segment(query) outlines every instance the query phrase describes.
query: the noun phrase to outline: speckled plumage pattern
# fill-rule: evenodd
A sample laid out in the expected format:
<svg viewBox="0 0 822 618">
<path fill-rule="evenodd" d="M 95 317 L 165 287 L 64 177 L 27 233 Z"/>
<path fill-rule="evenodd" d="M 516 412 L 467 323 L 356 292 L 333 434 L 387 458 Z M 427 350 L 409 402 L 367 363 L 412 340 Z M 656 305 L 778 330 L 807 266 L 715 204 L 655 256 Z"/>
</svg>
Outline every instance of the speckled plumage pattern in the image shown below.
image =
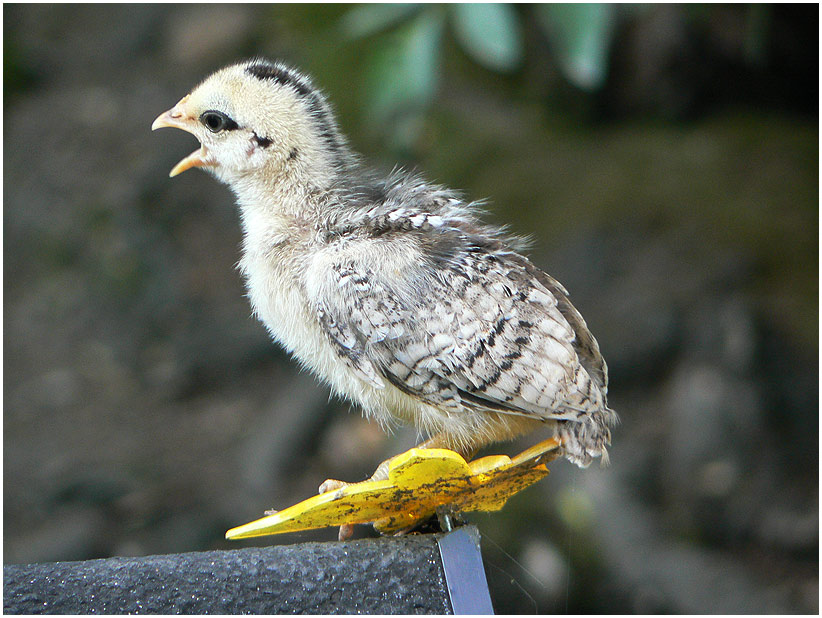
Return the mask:
<svg viewBox="0 0 822 618">
<path fill-rule="evenodd" d="M 366 413 L 387 424 L 396 419 L 409 421 L 431 435 L 439 435 L 440 443 L 466 452 L 490 442 L 511 438 L 549 423 L 563 439 L 566 457 L 583 467 L 605 452 L 616 416 L 607 406 L 607 368 L 596 342 L 562 286 L 521 255 L 521 242 L 479 221 L 476 207 L 451 192 L 399 171 L 382 179 L 364 169 L 339 132 L 326 100 L 307 78 L 284 66 L 256 60 L 226 68 L 205 81 L 168 113 L 175 119 L 159 125 L 183 128 L 199 137 L 203 146 L 191 165 L 210 169 L 237 193 L 245 235 L 241 271 L 246 278 L 253 309 L 279 342 L 341 394 L 361 405 Z M 227 128 L 214 135 L 195 121 L 214 108 L 231 117 Z"/>
</svg>

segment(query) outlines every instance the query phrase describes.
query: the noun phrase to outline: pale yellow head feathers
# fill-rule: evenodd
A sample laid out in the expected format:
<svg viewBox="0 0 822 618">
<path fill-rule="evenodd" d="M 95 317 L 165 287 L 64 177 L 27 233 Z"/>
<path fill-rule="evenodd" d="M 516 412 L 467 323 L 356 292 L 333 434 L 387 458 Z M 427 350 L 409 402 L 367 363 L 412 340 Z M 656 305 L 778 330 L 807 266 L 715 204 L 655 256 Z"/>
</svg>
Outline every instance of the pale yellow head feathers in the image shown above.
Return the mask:
<svg viewBox="0 0 822 618">
<path fill-rule="evenodd" d="M 262 179 L 280 177 L 287 172 L 321 181 L 332 173 L 336 163 L 347 151 L 326 101 L 306 77 L 282 65 L 260 60 L 251 60 L 222 69 L 211 75 L 173 107 L 155 120 L 151 128 L 172 127 L 182 129 L 194 135 L 201 142 L 201 147 L 176 165 L 171 172 L 172 177 L 195 166 L 208 169 L 225 182 L 233 184 L 254 176 Z"/>
</svg>

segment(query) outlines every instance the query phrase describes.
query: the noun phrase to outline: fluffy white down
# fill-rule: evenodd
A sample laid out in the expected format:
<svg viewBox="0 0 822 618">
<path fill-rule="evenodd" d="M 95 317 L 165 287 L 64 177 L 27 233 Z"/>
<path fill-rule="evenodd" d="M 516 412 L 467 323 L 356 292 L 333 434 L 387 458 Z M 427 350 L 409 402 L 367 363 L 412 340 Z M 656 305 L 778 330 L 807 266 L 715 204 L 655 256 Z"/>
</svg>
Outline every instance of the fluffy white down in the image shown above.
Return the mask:
<svg viewBox="0 0 822 618">
<path fill-rule="evenodd" d="M 236 192 L 244 234 L 240 266 L 253 310 L 272 335 L 298 361 L 386 427 L 396 420 L 410 421 L 428 435 L 443 433 L 446 445 L 467 450 L 492 441 L 508 439 L 548 422 L 565 438 L 567 458 L 583 466 L 605 452 L 616 416 L 607 406 L 607 369 L 596 342 L 562 286 L 517 254 L 520 245 L 500 229 L 480 224 L 474 208 L 454 193 L 399 172 L 381 180 L 365 170 L 348 147 L 323 96 L 304 75 L 280 65 L 254 59 L 216 72 L 179 103 L 192 124 L 183 127 L 200 138 L 207 168 Z M 207 110 L 219 110 L 235 123 L 228 131 L 208 132 L 195 120 Z M 456 300 L 425 298 L 431 289 Z M 394 319 L 398 313 L 418 311 L 411 320 Z"/>
</svg>

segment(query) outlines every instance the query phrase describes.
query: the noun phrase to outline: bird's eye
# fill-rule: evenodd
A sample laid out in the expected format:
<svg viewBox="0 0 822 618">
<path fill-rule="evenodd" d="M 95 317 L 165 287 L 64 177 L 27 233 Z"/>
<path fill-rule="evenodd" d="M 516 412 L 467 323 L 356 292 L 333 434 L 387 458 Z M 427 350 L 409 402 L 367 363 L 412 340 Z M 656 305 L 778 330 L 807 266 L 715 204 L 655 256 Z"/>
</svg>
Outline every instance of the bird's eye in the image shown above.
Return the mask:
<svg viewBox="0 0 822 618">
<path fill-rule="evenodd" d="M 201 123 L 213 133 L 218 133 L 222 131 L 236 129 L 238 125 L 228 116 L 220 111 L 210 110 L 201 114 L 200 119 Z"/>
</svg>

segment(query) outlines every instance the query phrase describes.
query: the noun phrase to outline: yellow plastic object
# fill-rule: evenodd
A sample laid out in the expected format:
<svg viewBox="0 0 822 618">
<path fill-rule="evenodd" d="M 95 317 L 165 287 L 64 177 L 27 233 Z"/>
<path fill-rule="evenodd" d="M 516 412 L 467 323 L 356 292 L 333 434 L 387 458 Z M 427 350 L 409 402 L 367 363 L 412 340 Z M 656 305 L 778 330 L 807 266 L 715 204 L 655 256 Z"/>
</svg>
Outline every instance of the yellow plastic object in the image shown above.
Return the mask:
<svg viewBox="0 0 822 618">
<path fill-rule="evenodd" d="M 226 534 L 227 539 L 239 539 L 348 524 L 371 523 L 383 534 L 405 529 L 433 515 L 439 507 L 445 507 L 452 513 L 500 510 L 510 497 L 548 475 L 545 464 L 557 457 L 560 443 L 557 439 L 549 439 L 512 458 L 502 455 L 484 457 L 468 463 L 457 453 L 444 449 L 412 449 L 393 458 L 389 464 L 389 480 L 356 483 L 312 497 L 284 510 L 230 530 Z"/>
</svg>

